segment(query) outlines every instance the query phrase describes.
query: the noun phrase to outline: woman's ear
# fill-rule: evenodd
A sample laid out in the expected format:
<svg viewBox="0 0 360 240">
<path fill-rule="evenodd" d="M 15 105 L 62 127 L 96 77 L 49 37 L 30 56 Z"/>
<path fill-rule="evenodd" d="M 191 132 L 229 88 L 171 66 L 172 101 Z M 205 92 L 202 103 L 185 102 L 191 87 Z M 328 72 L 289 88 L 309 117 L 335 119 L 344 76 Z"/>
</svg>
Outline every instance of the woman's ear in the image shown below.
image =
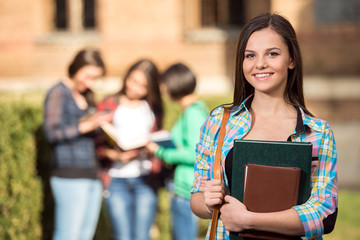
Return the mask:
<svg viewBox="0 0 360 240">
<path fill-rule="evenodd" d="M 290 58 L 290 62 L 288 68 L 288 69 L 292 69 L 291 70 L 295 68 L 295 66 L 294 62 L 292 58 Z"/>
</svg>

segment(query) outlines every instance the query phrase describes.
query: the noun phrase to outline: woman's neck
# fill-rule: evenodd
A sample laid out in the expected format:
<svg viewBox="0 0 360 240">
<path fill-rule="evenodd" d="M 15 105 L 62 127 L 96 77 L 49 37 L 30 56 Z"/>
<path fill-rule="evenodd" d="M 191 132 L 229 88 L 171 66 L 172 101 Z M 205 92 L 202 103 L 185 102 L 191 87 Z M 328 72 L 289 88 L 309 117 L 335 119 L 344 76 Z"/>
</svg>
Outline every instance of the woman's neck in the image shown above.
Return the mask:
<svg viewBox="0 0 360 240">
<path fill-rule="evenodd" d="M 122 94 L 124 95 L 120 95 L 119 102 L 119 104 L 129 107 L 139 107 L 141 104 L 142 100 L 140 99 L 132 99 L 126 96 L 126 94 Z"/>
<path fill-rule="evenodd" d="M 187 95 L 181 98 L 179 101 L 181 109 L 184 110 L 189 106 L 196 102 L 198 100 L 197 96 L 193 95 L 195 94 L 189 94 L 191 95 Z"/>
<path fill-rule="evenodd" d="M 251 104 L 251 110 L 259 116 L 267 117 L 276 116 L 284 117 L 285 116 L 292 116 L 296 114 L 296 110 L 291 104 L 287 103 L 283 97 L 276 97 L 263 94 L 255 94 L 253 100 Z"/>
<path fill-rule="evenodd" d="M 73 80 L 67 77 L 63 80 L 63 83 L 73 92 L 75 92 L 75 85 Z"/>
<path fill-rule="evenodd" d="M 75 84 L 73 80 L 69 78 L 65 78 L 63 81 L 64 84 L 71 90 L 73 98 L 76 104 L 79 108 L 84 110 L 88 108 L 88 103 L 84 95 L 76 89 Z"/>
</svg>

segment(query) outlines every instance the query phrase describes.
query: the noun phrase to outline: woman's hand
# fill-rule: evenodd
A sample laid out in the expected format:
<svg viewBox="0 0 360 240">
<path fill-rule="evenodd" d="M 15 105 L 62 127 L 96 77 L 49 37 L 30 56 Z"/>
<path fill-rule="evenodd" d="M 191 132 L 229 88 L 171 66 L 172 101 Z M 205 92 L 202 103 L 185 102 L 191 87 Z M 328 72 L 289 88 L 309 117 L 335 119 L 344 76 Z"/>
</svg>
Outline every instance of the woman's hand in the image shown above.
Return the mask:
<svg viewBox="0 0 360 240">
<path fill-rule="evenodd" d="M 138 149 L 135 149 L 127 151 L 123 152 L 120 152 L 119 156 L 119 160 L 124 163 L 126 163 L 130 161 L 132 159 L 138 156 L 140 152 L 140 150 Z"/>
<path fill-rule="evenodd" d="M 224 199 L 225 203 L 221 206 L 220 211 L 220 217 L 223 223 L 226 230 L 229 231 L 239 232 L 244 230 L 248 228 L 248 223 L 249 225 L 248 219 L 247 221 L 250 212 L 249 212 L 244 204 L 235 198 L 229 195 L 227 195 Z"/>
<path fill-rule="evenodd" d="M 153 154 L 158 150 L 159 146 L 159 145 L 153 142 L 149 142 L 145 147 L 149 153 Z"/>
<path fill-rule="evenodd" d="M 223 203 L 224 197 L 226 194 L 226 188 L 224 183 L 223 180 L 216 179 L 212 179 L 214 180 L 207 181 L 204 186 L 204 190 L 203 191 L 205 204 L 210 214 L 213 210 L 216 205 L 219 205 Z"/>
<path fill-rule="evenodd" d="M 92 131 L 99 127 L 103 122 L 109 122 L 112 120 L 113 116 L 113 112 L 98 112 L 90 116 L 83 120 L 80 120 L 79 124 L 78 125 L 79 132 L 84 134 Z"/>
<path fill-rule="evenodd" d="M 104 151 L 106 157 L 113 161 L 119 161 L 125 163 L 129 162 L 132 159 L 139 155 L 139 150 L 137 149 L 126 151 L 125 152 L 120 150 L 121 149 L 116 149 L 106 148 Z"/>
</svg>

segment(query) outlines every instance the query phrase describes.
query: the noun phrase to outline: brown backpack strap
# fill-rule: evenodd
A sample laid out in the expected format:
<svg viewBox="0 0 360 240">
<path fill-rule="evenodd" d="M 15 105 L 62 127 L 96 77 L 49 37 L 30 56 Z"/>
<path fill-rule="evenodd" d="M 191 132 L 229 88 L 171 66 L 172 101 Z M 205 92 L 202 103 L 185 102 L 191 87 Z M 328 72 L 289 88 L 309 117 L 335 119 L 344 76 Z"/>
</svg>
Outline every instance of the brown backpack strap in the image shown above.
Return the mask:
<svg viewBox="0 0 360 240">
<path fill-rule="evenodd" d="M 230 109 L 224 107 L 224 111 L 220 128 L 220 131 L 216 151 L 214 165 L 214 179 L 220 179 L 223 177 L 221 173 L 221 152 L 225 135 L 226 131 L 226 125 L 230 116 Z M 214 240 L 216 235 L 216 230 L 219 213 L 220 205 L 218 205 L 214 207 L 212 215 L 212 218 L 210 230 L 209 240 Z"/>
</svg>

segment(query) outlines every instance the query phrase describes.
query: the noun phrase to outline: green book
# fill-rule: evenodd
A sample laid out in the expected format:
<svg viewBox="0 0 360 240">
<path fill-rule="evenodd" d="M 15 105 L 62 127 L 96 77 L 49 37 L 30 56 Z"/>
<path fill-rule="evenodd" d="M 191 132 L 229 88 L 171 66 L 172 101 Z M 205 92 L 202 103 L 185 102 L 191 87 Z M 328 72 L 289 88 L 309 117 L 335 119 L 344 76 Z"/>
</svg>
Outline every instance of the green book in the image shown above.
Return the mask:
<svg viewBox="0 0 360 240">
<path fill-rule="evenodd" d="M 244 180 L 245 172 L 245 165 L 250 164 L 285 167 L 296 167 L 301 169 L 299 188 L 298 199 L 297 204 L 305 203 L 309 198 L 311 193 L 311 172 L 312 150 L 312 144 L 309 142 L 274 141 L 243 140 L 234 140 L 233 160 L 232 164 L 231 195 L 243 203 Z M 242 239 L 237 233 L 230 233 L 230 240 Z M 262 184 L 260 180 L 258 184 Z"/>
</svg>

